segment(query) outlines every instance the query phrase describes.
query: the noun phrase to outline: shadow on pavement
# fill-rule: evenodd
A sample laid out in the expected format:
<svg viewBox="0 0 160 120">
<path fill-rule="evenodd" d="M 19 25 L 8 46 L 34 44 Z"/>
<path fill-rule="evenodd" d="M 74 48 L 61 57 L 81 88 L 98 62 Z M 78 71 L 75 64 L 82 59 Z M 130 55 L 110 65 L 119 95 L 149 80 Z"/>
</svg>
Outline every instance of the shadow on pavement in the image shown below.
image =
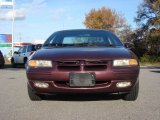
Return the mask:
<svg viewBox="0 0 160 120">
<path fill-rule="evenodd" d="M 25 69 L 24 66 L 25 65 L 17 65 L 17 67 L 15 68 L 12 67 L 11 64 L 5 64 L 3 68 L 2 69 L 15 70 Z"/>
<path fill-rule="evenodd" d="M 149 72 L 160 73 L 160 70 L 152 70 Z"/>
<path fill-rule="evenodd" d="M 56 94 L 58 95 L 54 95 L 45 97 L 44 101 L 45 100 L 52 101 L 76 101 L 74 102 L 78 101 L 76 102 L 83 101 L 96 101 L 109 100 L 107 101 L 114 100 L 120 100 L 122 96 L 120 95 L 102 94 Z"/>
</svg>

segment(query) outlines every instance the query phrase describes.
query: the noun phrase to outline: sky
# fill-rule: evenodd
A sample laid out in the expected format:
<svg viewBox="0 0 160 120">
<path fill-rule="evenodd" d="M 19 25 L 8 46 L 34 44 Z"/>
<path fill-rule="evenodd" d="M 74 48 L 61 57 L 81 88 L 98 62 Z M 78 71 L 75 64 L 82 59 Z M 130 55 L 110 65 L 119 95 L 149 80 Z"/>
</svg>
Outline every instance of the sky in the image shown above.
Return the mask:
<svg viewBox="0 0 160 120">
<path fill-rule="evenodd" d="M 136 28 L 136 24 L 134 22 L 134 17 L 136 16 L 136 12 L 142 0 L 15 0 L 15 13 L 14 34 L 14 41 L 21 42 L 27 42 L 44 41 L 54 32 L 59 30 L 68 29 L 81 29 L 85 28 L 84 24 L 83 24 L 85 17 L 85 16 L 92 8 L 98 9 L 102 7 L 105 7 L 110 8 L 115 10 L 121 14 L 126 18 L 127 23 L 131 25 L 134 28 Z M 7 8 L 0 8 L 0 34 L 11 34 L 12 32 L 11 25 L 12 27 L 12 13 L 11 9 Z M 6 1 L 4 0 L 0 0 L 1 1 Z"/>
</svg>

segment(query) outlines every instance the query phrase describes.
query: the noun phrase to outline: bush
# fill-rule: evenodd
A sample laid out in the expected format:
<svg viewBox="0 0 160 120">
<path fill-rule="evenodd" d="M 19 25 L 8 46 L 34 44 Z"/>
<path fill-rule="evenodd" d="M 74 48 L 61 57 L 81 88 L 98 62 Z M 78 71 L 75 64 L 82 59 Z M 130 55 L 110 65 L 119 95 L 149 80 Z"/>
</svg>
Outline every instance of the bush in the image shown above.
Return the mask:
<svg viewBox="0 0 160 120">
<path fill-rule="evenodd" d="M 145 63 L 149 62 L 150 56 L 145 54 L 146 55 L 144 55 L 140 58 L 140 62 Z"/>
<path fill-rule="evenodd" d="M 156 63 L 160 63 L 160 57 L 155 56 L 151 56 L 147 54 L 145 54 L 140 58 L 140 62 L 143 63 L 152 63 L 150 64 Z"/>
</svg>

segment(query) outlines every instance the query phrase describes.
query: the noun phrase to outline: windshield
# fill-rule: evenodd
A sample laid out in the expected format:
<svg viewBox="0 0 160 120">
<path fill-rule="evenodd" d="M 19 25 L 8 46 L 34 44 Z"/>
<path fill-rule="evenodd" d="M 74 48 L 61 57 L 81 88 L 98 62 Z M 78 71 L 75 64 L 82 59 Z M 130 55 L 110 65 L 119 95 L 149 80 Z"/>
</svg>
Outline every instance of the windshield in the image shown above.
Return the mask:
<svg viewBox="0 0 160 120">
<path fill-rule="evenodd" d="M 48 39 L 44 44 L 44 46 L 51 47 L 62 47 L 71 46 L 78 47 L 95 46 L 123 46 L 119 39 L 113 34 L 109 32 L 105 31 L 106 32 L 98 31 L 65 31 L 61 32 L 63 31 L 59 32 L 58 32 L 52 35 Z"/>
</svg>

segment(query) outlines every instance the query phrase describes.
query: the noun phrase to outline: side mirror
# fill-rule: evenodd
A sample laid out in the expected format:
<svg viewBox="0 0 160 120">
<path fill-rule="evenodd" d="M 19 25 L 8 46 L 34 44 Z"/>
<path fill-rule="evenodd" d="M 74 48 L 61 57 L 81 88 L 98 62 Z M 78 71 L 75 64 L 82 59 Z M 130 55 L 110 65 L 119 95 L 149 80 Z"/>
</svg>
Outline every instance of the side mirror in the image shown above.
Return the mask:
<svg viewBox="0 0 160 120">
<path fill-rule="evenodd" d="M 43 44 L 37 44 L 35 47 L 36 51 L 37 50 L 41 49 L 42 45 Z"/>
<path fill-rule="evenodd" d="M 19 52 L 15 51 L 14 54 L 19 54 Z"/>
</svg>

